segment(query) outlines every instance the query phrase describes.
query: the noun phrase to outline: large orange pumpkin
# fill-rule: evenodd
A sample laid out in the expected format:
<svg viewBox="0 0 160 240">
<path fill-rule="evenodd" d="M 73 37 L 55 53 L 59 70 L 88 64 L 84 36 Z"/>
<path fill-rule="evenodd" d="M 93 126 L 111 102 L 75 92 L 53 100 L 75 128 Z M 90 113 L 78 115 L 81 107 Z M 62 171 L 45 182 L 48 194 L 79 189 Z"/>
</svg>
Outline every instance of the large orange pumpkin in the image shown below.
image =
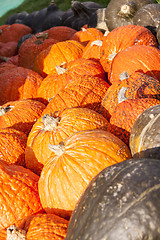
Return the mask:
<svg viewBox="0 0 160 240">
<path fill-rule="evenodd" d="M 20 100 L 8 102 L 0 107 L 0 129 L 2 128 L 11 127 L 15 128 L 15 129 L 23 132 L 28 135 L 35 121 L 41 116 L 42 112 L 45 108 L 45 105 L 42 103 L 38 101 L 31 99 L 23 99 L 25 100 Z"/>
<path fill-rule="evenodd" d="M 158 43 L 155 36 L 153 35 L 151 31 L 146 28 L 145 27 L 131 24 L 127 25 L 118 27 L 111 31 L 105 36 L 104 36 L 102 45 L 101 50 L 101 54 L 100 61 L 103 67 L 106 72 L 110 72 L 111 63 L 118 52 L 122 51 L 122 50 L 134 45 L 149 45 L 158 48 Z"/>
<path fill-rule="evenodd" d="M 47 213 L 54 213 L 64 217 L 69 218 L 75 206 L 81 195 L 95 175 L 97 175 L 100 171 L 106 167 L 125 160 L 131 157 L 129 148 L 118 138 L 109 132 L 108 131 L 93 129 L 95 130 L 84 131 L 80 131 L 73 134 L 58 145 L 51 145 L 50 148 L 53 152 L 53 153 L 45 164 L 42 170 L 38 185 L 41 202 L 44 209 Z"/>
<path fill-rule="evenodd" d="M 38 190 L 38 184 L 39 176 L 35 174 L 28 169 L 24 168 L 24 167 L 13 164 L 10 165 L 0 159 L 0 193 L 1 191 L 0 198 L 0 229 L 6 228 L 13 224 L 17 224 L 21 220 L 28 216 L 42 211 L 42 207 L 40 202 Z"/>
<path fill-rule="evenodd" d="M 84 108 L 66 108 L 65 110 L 53 113 L 52 115 L 48 115 L 48 114 L 37 120 L 28 136 L 27 145 L 25 151 L 25 160 L 27 168 L 40 175 L 43 166 L 52 152 L 48 147 L 48 144 L 58 144 L 67 137 L 68 137 L 76 131 L 94 129 L 103 129 L 107 130 L 109 127 L 109 122 L 101 115 L 94 111 L 90 109 Z"/>
<path fill-rule="evenodd" d="M 39 53 L 36 57 L 34 62 L 33 69 L 35 71 L 44 77 L 50 73 L 52 72 L 57 65 L 61 65 L 62 63 L 71 61 L 78 58 L 82 56 L 83 50 L 84 48 L 81 43 L 78 42 L 74 40 L 66 40 L 68 41 L 59 42 L 50 46 L 44 50 Z"/>
<path fill-rule="evenodd" d="M 109 80 L 112 84 L 121 81 L 119 77 L 119 76 L 122 72 L 127 71 L 129 75 L 133 74 L 135 72 L 142 72 L 159 80 L 160 80 L 160 50 L 157 48 L 152 46 L 138 45 L 134 45 L 132 46 L 127 48 L 119 52 L 114 58 L 112 62 L 111 69 L 108 75 L 109 79 Z"/>
<path fill-rule="evenodd" d="M 101 104 L 101 102 L 109 86 L 109 84 L 103 79 L 98 77 L 88 76 L 84 75 L 86 76 L 80 76 L 78 77 L 76 82 L 73 82 L 73 81 L 69 84 L 51 99 L 46 107 L 42 113 L 42 117 L 46 114 L 51 114 L 56 111 L 63 110 L 66 108 L 77 107 L 85 107 L 94 110 L 98 112 Z"/>
</svg>

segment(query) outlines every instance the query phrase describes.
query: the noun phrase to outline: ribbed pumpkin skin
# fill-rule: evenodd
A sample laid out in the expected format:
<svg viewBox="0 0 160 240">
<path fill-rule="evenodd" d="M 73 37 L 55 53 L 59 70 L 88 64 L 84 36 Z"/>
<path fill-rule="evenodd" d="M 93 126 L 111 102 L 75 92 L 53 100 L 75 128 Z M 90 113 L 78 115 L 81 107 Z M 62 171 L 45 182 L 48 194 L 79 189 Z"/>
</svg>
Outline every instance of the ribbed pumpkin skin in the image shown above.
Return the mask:
<svg viewBox="0 0 160 240">
<path fill-rule="evenodd" d="M 132 127 L 129 141 L 129 145 L 132 153 L 133 158 L 141 158 L 143 157 L 160 159 L 160 131 L 159 133 L 160 125 L 160 105 L 156 105 L 149 108 L 144 111 L 137 119 L 134 123 Z"/>
<path fill-rule="evenodd" d="M 59 145 L 60 149 L 52 155 L 50 157 L 44 166 L 41 173 L 38 186 L 41 202 L 44 209 L 47 213 L 54 213 L 65 218 L 69 218 L 75 206 L 81 195 L 93 177 L 106 167 L 111 165 L 125 160 L 131 157 L 130 152 L 128 147 L 119 139 L 109 132 L 102 130 L 90 130 L 88 131 L 80 131 L 73 134 L 67 138 L 63 141 L 64 145 Z"/>
<path fill-rule="evenodd" d="M 58 144 L 67 137 L 68 137 L 72 134 L 77 131 L 84 130 L 96 129 L 100 129 L 109 130 L 109 122 L 101 115 L 94 111 L 90 109 L 84 108 L 66 108 L 65 110 L 53 113 L 51 116 L 45 115 L 44 117 L 37 120 L 28 136 L 27 145 L 25 151 L 25 160 L 27 168 L 40 175 L 43 166 L 52 153 L 52 151 L 48 148 L 48 144 Z"/>
<path fill-rule="evenodd" d="M 101 50 L 101 56 L 100 61 L 103 67 L 106 72 L 110 72 L 111 64 L 113 59 L 116 54 L 124 49 L 125 49 L 134 45 L 149 45 L 158 48 L 158 43 L 155 36 L 146 28 L 145 27 L 131 24 L 123 26 L 119 27 L 118 27 L 111 31 L 105 36 L 104 36 L 102 45 Z"/>
<path fill-rule="evenodd" d="M 128 145 L 129 143 L 129 139 L 131 131 L 131 129 L 134 123 L 140 114 L 141 114 L 148 108 L 155 105 L 160 104 L 160 100 L 154 99 L 145 98 L 143 99 L 129 99 L 118 104 L 116 108 L 115 107 L 115 111 L 112 115 L 110 119 L 111 126 L 111 130 L 110 131 L 120 138 L 123 141 Z"/>
<path fill-rule="evenodd" d="M 68 41 L 59 42 L 50 46 L 44 50 L 39 53 L 36 58 L 34 63 L 33 70 L 43 76 L 43 77 L 51 73 L 57 65 L 61 65 L 62 63 L 72 61 L 82 56 L 84 46 L 83 48 L 82 44 L 74 40 L 66 40 Z"/>
<path fill-rule="evenodd" d="M 13 67 L 10 69 L 0 74 L 0 105 L 2 105 L 10 101 L 12 101 L 30 98 L 36 98 L 37 94 L 37 91 L 43 79 L 40 75 L 30 69 L 28 69 L 21 67 Z"/>
<path fill-rule="evenodd" d="M 39 35 L 35 35 L 28 39 L 24 42 L 23 43 L 19 49 L 18 54 L 18 62 L 19 66 L 24 67 L 30 69 L 34 68 L 33 67 L 36 56 L 43 50 L 47 48 L 48 46 L 53 45 L 53 44 L 58 42 L 57 40 L 53 39 L 43 39 L 43 37 L 36 37 L 40 35 L 39 33 Z"/>
<path fill-rule="evenodd" d="M 83 239 L 104 240 L 130 240 L 147 239 L 154 240 L 160 238 L 160 211 L 159 213 L 160 205 L 159 199 L 160 191 L 160 161 L 153 159 L 130 159 L 109 167 L 105 169 L 93 179 L 79 201 L 75 208 L 69 223 L 67 234 L 65 240 L 78 240 Z"/>
<path fill-rule="evenodd" d="M 25 166 L 25 150 L 27 142 L 27 137 L 23 132 L 16 130 L 12 128 L 1 128 L 0 131 L 0 159 L 10 164 L 15 164 Z"/>
<path fill-rule="evenodd" d="M 140 72 L 134 72 L 132 75 L 118 83 L 113 83 L 108 89 L 102 101 L 102 105 L 108 112 L 111 116 L 114 112 L 116 107 L 119 103 L 128 99 L 143 98 L 155 98 L 160 100 L 160 81 L 155 78 L 152 77 Z"/>
<path fill-rule="evenodd" d="M 79 58 L 67 63 L 61 67 L 56 71 L 56 69 L 45 78 L 43 80 L 38 90 L 37 97 L 42 100 L 40 101 L 46 101 L 48 104 L 49 99 L 50 99 L 60 92 L 59 91 L 63 89 L 72 81 L 77 82 L 76 78 L 78 78 L 78 75 L 82 75 L 80 76 L 87 75 L 94 76 L 102 78 L 105 80 L 107 80 L 105 73 L 101 65 L 98 61 L 93 60 L 89 60 L 81 58 Z M 62 71 L 62 72 L 59 71 L 63 70 Z"/>
<path fill-rule="evenodd" d="M 86 46 L 89 41 L 98 40 L 104 39 L 103 38 L 103 33 L 99 30 L 95 28 L 84 28 L 82 27 L 80 31 L 78 31 L 73 35 L 72 35 L 71 39 L 77 41 L 81 43 L 85 46 Z"/>
<path fill-rule="evenodd" d="M 114 57 L 111 67 L 111 70 L 108 77 L 110 82 L 113 84 L 113 83 L 120 82 L 119 75 L 123 72 L 127 70 L 128 74 L 130 75 L 137 71 L 142 72 L 159 80 L 160 80 L 160 50 L 157 48 L 150 46 L 138 45 L 134 45 L 121 51 Z"/>
<path fill-rule="evenodd" d="M 43 210 L 40 202 L 38 191 L 38 184 L 39 176 L 35 174 L 29 170 L 21 166 L 15 165 L 9 165 L 0 159 L 0 193 L 1 191 L 0 198 L 0 229 L 3 229 L 13 224 L 17 224 L 19 220 L 23 219 L 23 218 Z"/>
<path fill-rule="evenodd" d="M 103 97 L 109 86 L 109 84 L 104 80 L 102 78 L 90 76 L 79 76 L 79 78 L 77 78 L 76 83 L 72 82 L 69 84 L 62 90 L 52 98 L 43 112 L 42 115 L 43 116 L 46 114 L 51 114 L 56 111 L 62 110 L 66 108 L 77 107 L 85 107 L 94 110 L 98 112 Z"/>
<path fill-rule="evenodd" d="M 23 24 L 15 23 L 11 25 L 8 25 L 8 24 L 0 26 L 0 30 L 2 30 L 2 33 L 0 35 L 0 42 L 5 42 L 3 43 L 7 42 L 14 41 L 18 42 L 21 38 L 22 36 L 32 33 L 32 29 L 29 27 Z"/>
<path fill-rule="evenodd" d="M 17 130 L 24 132 L 27 136 L 28 135 L 35 121 L 36 120 L 40 117 L 42 113 L 45 108 L 45 105 L 42 103 L 38 101 L 36 101 L 32 99 L 23 99 L 25 100 L 20 100 L 8 102 L 0 107 L 0 128 L 12 127 Z"/>
<path fill-rule="evenodd" d="M 83 51 L 82 57 L 86 59 L 95 59 L 100 60 L 101 54 L 101 49 L 103 41 L 101 40 L 95 40 L 88 42 L 88 43 L 85 47 Z"/>
</svg>

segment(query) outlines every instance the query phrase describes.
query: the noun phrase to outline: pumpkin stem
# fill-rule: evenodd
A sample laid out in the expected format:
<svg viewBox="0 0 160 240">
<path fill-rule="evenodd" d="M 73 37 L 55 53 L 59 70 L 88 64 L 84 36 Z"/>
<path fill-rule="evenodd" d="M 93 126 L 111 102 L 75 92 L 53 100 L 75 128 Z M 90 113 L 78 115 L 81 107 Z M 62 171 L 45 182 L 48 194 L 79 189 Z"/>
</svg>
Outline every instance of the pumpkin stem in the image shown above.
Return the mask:
<svg viewBox="0 0 160 240">
<path fill-rule="evenodd" d="M 2 62 L 7 62 L 10 58 L 9 57 L 1 56 L 0 55 L 0 60 L 4 61 Z"/>
<path fill-rule="evenodd" d="M 127 99 L 125 95 L 125 94 L 127 90 L 127 88 L 126 87 L 122 87 L 119 91 L 118 96 L 118 104 L 126 100 L 127 100 Z"/>
<path fill-rule="evenodd" d="M 68 70 L 58 65 L 55 67 L 55 68 L 58 74 L 58 75 L 63 74 Z"/>
<path fill-rule="evenodd" d="M 121 6 L 120 11 L 118 13 L 119 16 L 126 18 L 132 17 L 134 16 L 136 11 L 137 11 L 137 7 L 135 3 L 132 1 L 130 2 L 129 2 Z"/>
<path fill-rule="evenodd" d="M 0 107 L 0 116 L 4 115 L 6 113 L 14 108 L 14 106 L 10 106 L 10 105 L 6 107 L 5 108 L 1 106 Z"/>
<path fill-rule="evenodd" d="M 120 74 L 119 75 L 120 80 L 122 81 L 129 78 L 130 77 L 128 73 L 128 72 L 125 71 Z"/>
<path fill-rule="evenodd" d="M 48 38 L 48 33 L 47 32 L 43 33 L 44 32 L 41 33 L 36 35 L 37 39 L 41 39 L 44 40 Z"/>
<path fill-rule="evenodd" d="M 103 40 L 96 40 L 92 42 L 91 45 L 92 46 L 97 46 L 101 47 L 103 42 L 101 41 Z"/>
<path fill-rule="evenodd" d="M 14 225 L 12 225 L 8 227 L 7 230 L 7 240 L 23 240 L 27 239 L 26 236 L 26 231 L 24 230 L 19 229 L 19 228 Z"/>
<path fill-rule="evenodd" d="M 48 144 L 48 148 L 52 151 L 58 156 L 60 156 L 64 153 L 65 147 L 64 142 L 63 141 L 59 143 L 59 145 Z"/>
<path fill-rule="evenodd" d="M 48 114 L 47 114 L 43 116 L 42 119 L 44 126 L 45 124 L 44 130 L 47 131 L 51 131 L 55 128 L 59 126 L 58 125 L 60 121 L 60 117 L 53 117 Z"/>
</svg>

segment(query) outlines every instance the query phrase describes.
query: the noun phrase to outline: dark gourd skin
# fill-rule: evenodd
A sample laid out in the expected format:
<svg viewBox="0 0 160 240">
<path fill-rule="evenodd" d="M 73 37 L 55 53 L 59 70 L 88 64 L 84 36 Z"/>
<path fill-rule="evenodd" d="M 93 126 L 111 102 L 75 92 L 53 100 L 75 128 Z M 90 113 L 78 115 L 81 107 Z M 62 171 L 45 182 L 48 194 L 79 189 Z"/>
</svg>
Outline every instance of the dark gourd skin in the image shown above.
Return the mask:
<svg viewBox="0 0 160 240">
<path fill-rule="evenodd" d="M 111 166 L 103 170 L 92 180 L 80 199 L 74 210 L 69 223 L 67 234 L 65 240 L 90 240 L 88 239 L 97 240 L 160 240 L 160 160 L 152 159 L 129 159 Z"/>
<path fill-rule="evenodd" d="M 130 139 L 130 147 L 132 155 L 135 158 L 144 158 L 142 157 L 160 159 L 160 105 L 155 105 L 145 110 L 138 118 L 134 123 L 131 130 Z"/>
<path fill-rule="evenodd" d="M 38 12 L 35 16 L 34 14 L 34 19 L 33 17 L 31 27 L 32 29 L 34 34 L 42 31 L 42 24 L 46 16 L 47 12 L 47 8 L 44 8 L 39 11 Z"/>
<path fill-rule="evenodd" d="M 62 17 L 62 21 L 61 25 L 70 27 L 78 31 L 81 30 L 81 26 L 82 27 L 87 24 L 90 18 L 90 17 L 93 13 L 93 12 L 102 7 L 100 4 L 93 2 L 82 2 L 82 3 L 77 1 L 73 1 L 71 5 L 71 8 L 66 11 L 63 15 Z"/>
<path fill-rule="evenodd" d="M 111 31 L 120 26 L 128 25 L 129 24 L 133 24 L 133 18 L 136 12 L 142 7 L 147 4 L 154 3 L 152 0 L 123 0 L 119 1 L 115 0 L 111 0 L 106 8 L 106 10 L 105 17 L 107 26 L 110 32 Z"/>
<path fill-rule="evenodd" d="M 23 23 L 23 20 L 30 14 L 25 11 L 22 12 L 14 14 L 7 18 L 6 22 L 4 23 L 6 24 L 13 25 L 11 24 L 18 23 L 19 22 L 20 24 L 20 22 Z"/>
<path fill-rule="evenodd" d="M 133 19 L 133 23 L 134 25 L 138 25 L 143 26 L 147 28 L 156 36 L 157 34 L 157 30 L 160 25 L 160 4 L 156 3 L 154 4 L 148 4 L 144 6 L 136 12 L 136 13 Z"/>
</svg>

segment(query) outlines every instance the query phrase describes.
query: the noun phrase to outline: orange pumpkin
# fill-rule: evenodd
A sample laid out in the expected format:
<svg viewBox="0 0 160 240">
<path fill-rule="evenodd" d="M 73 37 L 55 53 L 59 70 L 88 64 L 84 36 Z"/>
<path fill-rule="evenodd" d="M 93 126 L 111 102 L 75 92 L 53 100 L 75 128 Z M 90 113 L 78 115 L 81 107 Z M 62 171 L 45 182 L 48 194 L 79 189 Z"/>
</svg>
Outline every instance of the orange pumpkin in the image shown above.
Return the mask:
<svg viewBox="0 0 160 240">
<path fill-rule="evenodd" d="M 118 82 L 118 83 L 121 81 L 119 77 L 120 76 L 118 75 L 127 70 L 128 74 L 130 75 L 134 73 L 135 72 L 142 72 L 159 80 L 160 80 L 160 51 L 158 48 L 150 46 L 140 45 L 134 45 L 121 51 L 115 56 L 112 62 L 110 73 L 108 75 L 109 80 L 112 84 Z"/>
<path fill-rule="evenodd" d="M 44 50 L 39 53 L 36 57 L 34 62 L 33 69 L 35 71 L 44 77 L 45 77 L 52 72 L 57 65 L 61 66 L 60 65 L 65 62 L 68 62 L 81 57 L 83 52 L 84 46 L 83 48 L 82 44 L 74 40 L 66 40 L 68 41 L 59 42 L 50 46 Z"/>
<path fill-rule="evenodd" d="M 15 23 L 11 25 L 8 24 L 0 26 L 0 42 L 4 42 L 4 43 L 8 42 L 12 42 L 13 41 L 18 43 L 18 42 L 21 38 L 22 37 L 25 35 L 32 33 L 32 29 L 26 25 L 17 23 Z"/>
<path fill-rule="evenodd" d="M 27 137 L 24 133 L 13 128 L 1 128 L 0 131 L 0 159 L 10 164 L 15 164 L 25 166 L 25 150 L 27 142 Z"/>
<path fill-rule="evenodd" d="M 148 108 L 155 105 L 160 104 L 160 100 L 149 98 L 142 98 L 140 99 L 136 98 L 138 99 L 129 99 L 118 104 L 115 110 L 110 119 L 111 128 L 110 131 L 118 137 L 128 145 L 129 145 L 129 139 L 131 131 L 131 129 L 134 123 L 140 114 L 141 114 Z"/>
<path fill-rule="evenodd" d="M 19 67 L 14 65 L 10 70 L 8 67 L 8 71 L 3 71 L 0 75 L 0 105 L 2 105 L 9 101 L 22 100 L 20 99 L 35 98 L 37 95 L 37 91 L 43 79 L 40 75 L 30 69 L 22 68 L 24 67 Z"/>
<path fill-rule="evenodd" d="M 33 67 L 36 56 L 43 50 L 47 48 L 48 46 L 53 45 L 53 44 L 58 42 L 57 40 L 53 39 L 48 39 L 47 36 L 49 36 L 42 33 L 40 34 L 39 34 L 32 36 L 32 38 L 27 39 L 20 47 L 18 53 L 18 62 L 19 66 L 24 67 L 30 69 L 34 68 Z"/>
<path fill-rule="evenodd" d="M 17 224 L 18 222 L 26 217 L 31 215 L 35 213 L 42 212 L 42 208 L 39 197 L 38 188 L 38 184 L 39 176 L 35 174 L 28 169 L 24 168 L 24 167 L 13 164 L 10 165 L 0 159 L 0 193 L 1 191 L 0 198 L 0 229 L 4 229 L 13 224 Z"/>
<path fill-rule="evenodd" d="M 125 160 L 131 157 L 130 149 L 118 138 L 109 132 L 108 131 L 93 129 L 95 130 L 84 131 L 80 131 L 73 134 L 58 145 L 48 145 L 53 152 L 53 153 L 45 164 L 42 170 L 39 181 L 38 185 L 39 193 L 42 205 L 44 209 L 47 213 L 54 213 L 65 218 L 69 218 L 75 206 L 81 195 L 95 175 L 96 175 L 103 169 L 111 165 Z"/>
<path fill-rule="evenodd" d="M 0 56 L 9 57 L 15 56 L 17 53 L 17 42 L 8 42 L 6 43 L 0 42 Z M 0 61 L 1 63 L 1 58 Z"/>
<path fill-rule="evenodd" d="M 36 239 L 43 240 L 49 240 L 51 239 L 62 240 L 65 238 L 68 226 L 68 220 L 65 219 L 58 216 L 54 214 L 48 214 L 44 213 L 42 214 L 38 214 L 32 215 L 24 219 L 20 226 L 18 227 L 14 225 L 9 226 L 7 229 L 4 240 L 5 240 L 7 235 L 8 239 L 16 239 L 14 238 L 21 235 L 21 239 L 27 238 L 25 239 L 30 240 L 38 240 Z"/>
<path fill-rule="evenodd" d="M 111 116 L 114 112 L 116 107 L 119 103 L 128 99 L 143 98 L 156 98 L 160 100 L 160 81 L 157 79 L 143 73 L 139 72 L 134 72 L 133 74 L 129 76 L 127 72 L 122 72 L 119 77 L 121 81 L 120 83 L 113 83 L 108 89 L 102 101 L 102 108 L 106 109 Z"/>
<path fill-rule="evenodd" d="M 100 60 L 101 56 L 101 49 L 103 41 L 101 40 L 92 40 L 94 41 L 89 41 L 85 47 L 82 55 L 82 58 L 89 59 L 96 59 Z"/>
<path fill-rule="evenodd" d="M 52 152 L 48 147 L 48 144 L 58 144 L 67 137 L 77 131 L 83 130 L 96 129 L 103 129 L 107 130 L 109 127 L 109 122 L 101 115 L 94 111 L 90 109 L 84 108 L 66 108 L 65 110 L 53 113 L 52 115 L 48 115 L 48 114 L 37 120 L 28 136 L 27 145 L 25 151 L 25 160 L 27 168 L 38 174 L 40 174 L 43 166 L 47 160 L 50 156 Z"/>
<path fill-rule="evenodd" d="M 23 132 L 28 135 L 35 121 L 36 120 L 41 116 L 42 112 L 45 108 L 45 105 L 42 103 L 38 101 L 31 99 L 23 99 L 25 100 L 20 100 L 8 102 L 0 107 L 0 129 L 2 128 L 11 127 L 15 128 L 15 129 Z"/>
<path fill-rule="evenodd" d="M 63 110 L 66 108 L 77 107 L 85 107 L 94 110 L 98 112 L 99 109 L 101 104 L 102 99 L 107 90 L 109 86 L 109 85 L 104 79 L 97 77 L 89 76 L 85 75 L 83 76 L 79 76 L 77 77 L 75 82 L 73 81 L 69 84 L 51 99 L 46 107 L 43 112 L 42 115 L 43 116 L 46 114 L 51 114 L 56 111 Z"/>
<path fill-rule="evenodd" d="M 151 31 L 146 28 L 145 27 L 131 24 L 127 25 L 118 27 L 111 31 L 105 36 L 104 36 L 102 45 L 101 50 L 101 54 L 100 61 L 103 67 L 106 72 L 110 72 L 111 64 L 114 58 L 118 52 L 122 51 L 122 50 L 134 45 L 149 45 L 158 48 L 158 43 L 155 36 L 153 35 Z M 129 60 L 124 60 L 127 61 Z"/>
</svg>

